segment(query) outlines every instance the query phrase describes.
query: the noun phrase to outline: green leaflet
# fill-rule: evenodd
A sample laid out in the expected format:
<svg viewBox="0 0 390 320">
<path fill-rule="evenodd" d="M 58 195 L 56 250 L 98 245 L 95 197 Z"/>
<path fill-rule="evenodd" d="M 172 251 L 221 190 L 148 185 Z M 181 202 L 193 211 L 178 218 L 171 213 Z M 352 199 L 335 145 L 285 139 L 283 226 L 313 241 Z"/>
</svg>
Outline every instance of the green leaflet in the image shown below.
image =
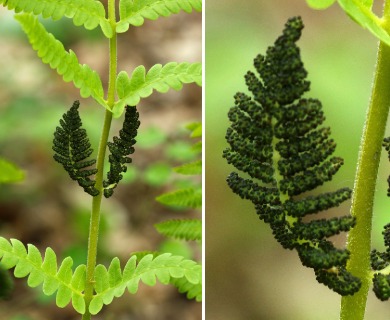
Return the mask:
<svg viewBox="0 0 390 320">
<path fill-rule="evenodd" d="M 202 135 L 202 123 L 200 122 L 194 122 L 187 125 L 186 128 L 191 131 L 191 133 L 190 137 L 192 138 L 201 137 Z"/>
<path fill-rule="evenodd" d="M 116 31 L 119 33 L 125 32 L 129 29 L 129 25 L 140 26 L 144 23 L 144 19 L 156 20 L 159 16 L 167 17 L 172 14 L 176 14 L 183 10 L 188 13 L 192 12 L 193 9 L 200 12 L 202 9 L 202 0 L 142 0 L 144 1 L 136 0 L 120 0 L 119 6 L 120 20 L 117 24 Z"/>
<path fill-rule="evenodd" d="M 28 244 L 27 249 L 18 239 L 11 239 L 10 242 L 4 238 L 0 236 L 0 258 L 2 265 L 6 270 L 15 267 L 14 272 L 15 277 L 20 278 L 28 276 L 27 284 L 31 287 L 36 287 L 43 283 L 42 291 L 46 295 L 51 295 L 56 292 L 56 302 L 58 307 L 65 307 L 71 300 L 73 306 L 78 313 L 83 314 L 85 311 L 85 307 L 83 291 L 85 286 L 85 265 L 79 265 L 73 273 L 71 268 L 73 264 L 72 258 L 68 257 L 63 260 L 59 268 L 57 268 L 57 260 L 55 252 L 51 248 L 47 248 L 43 260 L 39 251 L 34 245 Z"/>
<path fill-rule="evenodd" d="M 197 302 L 202 302 L 202 282 L 197 283 L 199 284 L 194 284 L 186 280 L 186 278 L 172 278 L 170 283 L 177 287 L 179 292 L 182 293 L 187 293 L 186 295 L 188 299 L 194 299 L 194 297 Z"/>
<path fill-rule="evenodd" d="M 172 278 L 178 279 L 182 279 L 183 282 L 178 289 L 184 292 L 191 291 L 193 287 L 201 282 L 201 266 L 195 262 L 190 260 L 186 260 L 179 256 L 174 256 L 168 253 L 164 253 L 155 257 L 151 254 L 145 255 L 137 264 L 137 256 L 132 256 L 127 262 L 125 268 L 121 271 L 120 263 L 118 258 L 114 258 L 109 266 L 108 271 L 102 264 L 95 267 L 95 289 L 96 293 L 90 303 L 89 310 L 91 314 L 96 314 L 102 309 L 103 305 L 110 304 L 114 297 L 118 297 L 122 296 L 127 288 L 130 293 L 135 294 L 138 290 L 138 286 L 140 281 L 153 287 L 158 279 L 163 284 L 169 284 Z"/>
<path fill-rule="evenodd" d="M 325 9 L 331 6 L 337 0 L 306 0 L 306 1 L 311 8 L 316 9 Z"/>
<path fill-rule="evenodd" d="M 2 158 L 0 158 L 0 184 L 3 183 L 13 183 L 23 181 L 25 176 L 24 172 L 20 169 L 14 164 Z"/>
<path fill-rule="evenodd" d="M 0 4 L 6 6 L 9 10 L 13 10 L 17 13 L 32 13 L 36 15 L 42 14 L 43 18 L 51 18 L 54 20 L 58 20 L 63 17 L 72 18 L 75 25 L 79 26 L 83 25 L 86 29 L 91 30 L 96 28 L 99 24 L 106 25 L 107 23 L 107 19 L 105 19 L 105 10 L 103 5 L 100 1 L 92 0 L 69 0 L 65 1 L 51 0 L 0 0 Z M 107 31 L 105 33 L 107 36 Z"/>
<path fill-rule="evenodd" d="M 154 225 L 157 231 L 165 236 L 170 237 L 177 239 L 193 240 L 198 241 L 202 239 L 202 222 L 197 219 L 185 219 L 181 220 L 168 220 Z"/>
<path fill-rule="evenodd" d="M 390 35 L 386 31 L 383 26 L 383 20 L 376 15 L 372 10 L 373 0 L 338 0 L 339 4 L 342 8 L 353 20 L 364 28 L 366 28 L 376 37 L 380 40 L 389 45 L 390 45 Z M 308 5 L 316 9 L 325 9 L 331 5 L 335 1 L 329 0 L 306 0 Z"/>
<path fill-rule="evenodd" d="M 382 25 L 382 21 L 372 10 L 372 1 L 346 0 L 338 0 L 339 4 L 348 15 L 356 22 L 364 28 L 366 28 L 379 39 L 389 45 L 390 45 L 390 37 Z"/>
<path fill-rule="evenodd" d="M 123 113 L 125 105 L 133 106 L 138 104 L 141 98 L 145 98 L 151 95 L 154 89 L 155 90 L 162 93 L 166 92 L 171 88 L 175 90 L 181 90 L 184 83 L 190 83 L 194 82 L 200 86 L 202 81 L 202 68 L 201 63 L 181 63 L 171 62 L 165 65 L 155 64 L 147 73 L 145 67 L 141 65 L 134 69 L 134 70 L 130 78 L 127 73 L 128 72 L 122 71 L 118 74 L 116 82 L 117 92 L 119 99 L 114 106 L 112 111 L 115 117 L 119 117 Z"/>
<path fill-rule="evenodd" d="M 85 64 L 79 64 L 76 54 L 71 50 L 67 52 L 61 42 L 55 39 L 53 35 L 45 30 L 44 26 L 40 23 L 36 17 L 31 14 L 17 14 L 15 17 L 20 23 L 25 33 L 26 33 L 33 48 L 44 63 L 49 64 L 51 68 L 56 70 L 63 78 L 65 82 L 73 81 L 75 87 L 80 88 L 80 95 L 84 98 L 91 96 L 100 104 L 106 108 L 110 109 L 103 98 L 104 94 L 102 83 L 98 73 Z"/>
<path fill-rule="evenodd" d="M 201 208 L 202 204 L 202 191 L 201 187 L 197 188 L 187 188 L 181 189 L 171 192 L 162 194 L 156 198 L 157 201 L 163 204 L 176 207 L 193 208 Z"/>
<path fill-rule="evenodd" d="M 202 160 L 198 160 L 196 161 L 184 164 L 180 166 L 173 168 L 174 171 L 181 174 L 186 175 L 201 175 L 202 173 Z"/>
</svg>

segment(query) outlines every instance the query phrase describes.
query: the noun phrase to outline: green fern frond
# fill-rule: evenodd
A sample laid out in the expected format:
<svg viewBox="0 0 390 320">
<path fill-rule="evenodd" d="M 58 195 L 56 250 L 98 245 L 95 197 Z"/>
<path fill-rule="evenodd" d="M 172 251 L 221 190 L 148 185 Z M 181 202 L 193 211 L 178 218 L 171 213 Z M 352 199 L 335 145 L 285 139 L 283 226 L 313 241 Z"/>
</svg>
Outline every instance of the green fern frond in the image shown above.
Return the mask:
<svg viewBox="0 0 390 320">
<path fill-rule="evenodd" d="M 68 173 L 71 179 L 77 181 L 84 191 L 93 196 L 97 196 L 100 192 L 94 187 L 96 182 L 88 177 L 97 173 L 97 169 L 85 169 L 97 163 L 95 159 L 90 160 L 86 160 L 92 153 L 91 145 L 87 136 L 86 130 L 82 128 L 82 123 L 78 111 L 79 105 L 79 101 L 75 101 L 73 105 L 68 112 L 63 115 L 63 119 L 60 119 L 60 123 L 61 127 L 57 127 L 54 134 L 53 147 L 52 147 L 55 152 L 53 157 L 58 163 L 62 164 L 64 168 Z"/>
<path fill-rule="evenodd" d="M 47 248 L 43 260 L 39 251 L 34 245 L 28 244 L 26 248 L 19 240 L 11 239 L 10 242 L 4 238 L 0 237 L 0 260 L 4 269 L 10 269 L 14 267 L 14 275 L 18 278 L 28 277 L 27 283 L 29 287 L 36 287 L 43 283 L 42 289 L 44 294 L 50 296 L 56 292 L 56 302 L 57 306 L 62 308 L 71 302 L 75 310 L 81 314 L 85 313 L 85 304 L 83 292 L 85 285 L 85 275 L 86 265 L 79 265 L 73 273 L 72 268 L 73 262 L 72 258 L 68 257 L 63 260 L 59 268 L 57 265 L 57 258 L 55 253 L 51 248 Z"/>
<path fill-rule="evenodd" d="M 160 252 L 156 251 L 151 251 L 148 250 L 144 251 L 140 251 L 132 252 L 131 255 L 136 257 L 137 261 L 139 261 L 144 257 L 147 255 L 153 255 L 153 257 L 155 257 L 161 254 Z"/>
<path fill-rule="evenodd" d="M 195 153 L 201 153 L 202 151 L 202 141 L 198 141 L 198 142 L 192 145 L 191 150 Z"/>
<path fill-rule="evenodd" d="M 179 292 L 182 293 L 186 293 L 186 297 L 189 299 L 194 299 L 198 302 L 202 302 L 202 282 L 200 282 L 196 284 L 192 283 L 185 278 L 172 278 L 170 283 L 177 287 Z"/>
<path fill-rule="evenodd" d="M 191 133 L 190 137 L 193 138 L 197 138 L 202 136 L 202 123 L 200 122 L 194 122 L 187 125 L 186 126 L 187 129 L 191 131 Z"/>
<path fill-rule="evenodd" d="M 180 220 L 179 219 L 175 220 L 170 220 L 155 224 L 156 230 L 161 234 L 165 236 L 170 237 L 177 239 L 200 241 L 202 238 L 202 222 L 197 219 L 184 219 Z"/>
<path fill-rule="evenodd" d="M 17 14 L 15 17 L 20 23 L 25 33 L 26 33 L 33 48 L 44 63 L 49 64 L 52 69 L 56 69 L 59 75 L 62 75 L 65 82 L 73 81 L 75 87 L 80 88 L 80 95 L 84 98 L 91 96 L 100 104 L 109 110 L 108 106 L 103 98 L 104 94 L 102 83 L 100 78 L 97 72 L 92 70 L 89 66 L 79 64 L 75 53 L 71 50 L 67 52 L 61 42 L 55 39 L 55 38 L 51 33 L 47 32 L 43 25 L 39 22 L 37 18 L 31 14 Z"/>
<path fill-rule="evenodd" d="M 114 105 L 113 110 L 114 117 L 119 117 L 123 112 L 125 105 L 137 105 L 141 98 L 145 98 L 151 95 L 154 89 L 155 90 L 162 93 L 166 92 L 171 88 L 175 90 L 180 90 L 184 83 L 190 83 L 194 82 L 201 86 L 202 78 L 202 68 L 200 63 L 181 63 L 171 62 L 165 65 L 155 64 L 147 73 L 144 66 L 139 66 L 135 69 L 130 78 L 125 71 L 121 71 L 118 75 L 116 82 L 119 101 Z"/>
<path fill-rule="evenodd" d="M 108 147 L 111 153 L 109 156 L 110 169 L 107 175 L 107 180 L 103 181 L 104 191 L 104 195 L 107 199 L 112 195 L 114 190 L 123 177 L 122 174 L 127 171 L 126 163 L 132 163 L 132 159 L 128 156 L 134 153 L 134 146 L 136 142 L 137 131 L 140 125 L 139 114 L 135 106 L 133 107 L 127 106 L 126 108 L 125 117 L 122 128 L 119 133 L 119 137 L 115 136 L 113 139 L 114 142 L 108 142 Z"/>
<path fill-rule="evenodd" d="M 102 265 L 98 265 L 95 269 L 95 289 L 96 293 L 90 303 L 89 310 L 91 314 L 96 314 L 102 309 L 103 305 L 110 304 L 114 297 L 118 297 L 122 296 L 127 288 L 130 293 L 134 294 L 138 291 L 139 281 L 153 287 L 158 279 L 163 284 L 169 284 L 172 278 L 177 279 L 182 279 L 195 285 L 201 282 L 201 266 L 195 262 L 190 260 L 186 260 L 179 256 L 173 256 L 167 252 L 156 257 L 151 254 L 144 256 L 137 264 L 137 257 L 133 256 L 129 259 L 122 273 L 118 257 L 113 259 L 108 269 Z"/>
<path fill-rule="evenodd" d="M 185 175 L 201 175 L 202 173 L 202 160 L 198 160 L 188 163 L 186 163 L 180 166 L 178 166 L 172 169 L 176 172 Z"/>
<path fill-rule="evenodd" d="M 302 21 L 299 17 L 290 19 L 286 24 L 283 33 L 267 51 L 266 56 L 258 55 L 253 62 L 259 77 L 254 72 L 248 72 L 245 77 L 246 83 L 253 97 L 239 92 L 235 96 L 235 106 L 231 108 L 228 115 L 232 126 L 227 130 L 226 139 L 230 146 L 222 153 L 227 162 L 252 177 L 246 180 L 233 171 L 227 179 L 229 187 L 242 198 L 252 201 L 260 218 L 269 224 L 277 241 L 285 248 L 297 251 L 303 265 L 314 269 L 318 281 L 342 295 L 351 295 L 358 291 L 362 281 L 346 271 L 346 264 L 350 253 L 345 249 L 337 249 L 326 238 L 344 231 L 348 231 L 355 225 L 355 219 L 350 216 L 338 218 L 315 220 L 308 223 L 303 222 L 303 217 L 338 205 L 351 197 L 351 190 L 347 188 L 315 196 L 295 198 L 305 192 L 313 190 L 331 179 L 344 162 L 340 157 L 330 157 L 335 149 L 335 142 L 329 138 L 330 132 L 329 128 L 321 128 L 324 118 L 321 103 L 314 99 L 303 99 L 302 95 L 309 90 L 310 83 L 306 80 L 307 72 L 304 68 L 296 42 L 300 38 L 303 27 Z"/>
<path fill-rule="evenodd" d="M 0 0 L 0 3 L 10 10 L 13 10 L 17 13 L 31 13 L 35 15 L 42 15 L 43 18 L 51 18 L 54 20 L 58 20 L 63 17 L 72 18 L 75 25 L 78 26 L 84 25 L 85 28 L 89 30 L 95 29 L 101 22 L 105 20 L 105 10 L 103 5 L 100 1 L 92 0 L 69 0 L 65 1 L 51 0 Z"/>
<path fill-rule="evenodd" d="M 167 17 L 172 14 L 176 14 L 182 11 L 189 13 L 194 9 L 200 12 L 202 9 L 202 0 L 147 0 L 141 1 L 125 0 L 121 0 L 119 6 L 120 20 L 117 24 L 116 32 L 120 33 L 125 32 L 129 29 L 129 25 L 140 26 L 144 23 L 144 19 L 155 20 L 160 17 Z"/>
<path fill-rule="evenodd" d="M 0 184 L 7 184 L 20 182 L 24 180 L 25 178 L 25 174 L 23 170 L 22 170 L 13 163 L 5 159 L 0 157 Z"/>
<path fill-rule="evenodd" d="M 156 200 L 161 203 L 170 206 L 188 208 L 201 208 L 202 204 L 202 191 L 200 187 L 198 188 L 187 188 L 181 189 L 171 192 L 166 193 L 156 197 Z"/>
</svg>

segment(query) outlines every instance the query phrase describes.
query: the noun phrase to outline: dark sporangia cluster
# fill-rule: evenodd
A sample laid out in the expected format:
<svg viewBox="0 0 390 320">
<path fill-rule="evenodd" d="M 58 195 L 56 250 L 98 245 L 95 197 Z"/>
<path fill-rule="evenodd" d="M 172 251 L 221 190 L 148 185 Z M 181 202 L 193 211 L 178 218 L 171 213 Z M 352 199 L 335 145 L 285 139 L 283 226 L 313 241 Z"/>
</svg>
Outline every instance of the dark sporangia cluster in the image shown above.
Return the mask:
<svg viewBox="0 0 390 320">
<path fill-rule="evenodd" d="M 390 265 L 390 224 L 386 224 L 384 228 L 383 235 L 386 248 L 386 252 L 379 252 L 374 249 L 371 253 L 371 268 L 375 271 L 373 279 L 373 290 L 378 298 L 383 301 L 389 300 L 390 296 L 390 278 L 389 271 L 383 270 Z"/>
<path fill-rule="evenodd" d="M 269 224 L 277 241 L 285 248 L 296 250 L 304 266 L 313 268 L 318 281 L 324 284 L 341 295 L 351 295 L 358 291 L 362 282 L 346 270 L 346 264 L 350 254 L 346 249 L 337 249 L 327 238 L 348 230 L 355 225 L 355 219 L 350 216 L 304 221 L 304 217 L 339 205 L 351 197 L 351 189 L 343 188 L 332 192 L 303 197 L 301 194 L 312 190 L 330 180 L 343 164 L 343 158 L 331 157 L 337 144 L 330 138 L 330 128 L 321 127 L 324 120 L 321 102 L 315 99 L 305 99 L 301 96 L 309 90 L 310 83 L 306 79 L 307 74 L 300 57 L 300 51 L 295 42 L 300 38 L 303 22 L 298 16 L 287 21 L 282 35 L 278 38 L 273 46 L 268 48 L 265 56 L 259 54 L 253 62 L 258 75 L 253 72 L 247 72 L 245 79 L 251 95 L 240 93 L 235 94 L 235 105 L 227 113 L 232 125 L 227 129 L 226 138 L 230 146 L 222 153 L 227 162 L 249 175 L 252 179 L 247 179 L 234 172 L 229 175 L 227 181 L 230 188 L 242 198 L 252 201 L 260 218 Z"/>
<path fill-rule="evenodd" d="M 97 169 L 86 169 L 95 164 L 96 160 L 86 160 L 92 153 L 91 145 L 87 136 L 86 130 L 82 128 L 82 123 L 78 111 L 79 105 L 79 101 L 75 101 L 69 111 L 63 115 L 63 117 L 60 121 L 60 127 L 56 127 L 54 134 L 53 149 L 55 152 L 54 159 L 62 165 L 72 179 L 78 182 L 81 187 L 83 187 L 84 191 L 93 196 L 97 196 L 100 192 L 94 187 L 96 182 L 88 177 L 97 173 Z"/>
<path fill-rule="evenodd" d="M 139 115 L 135 106 L 127 106 L 123 126 L 119 133 L 119 137 L 115 136 L 114 135 L 113 142 L 108 142 L 108 147 L 111 153 L 109 156 L 110 169 L 107 175 L 107 180 L 103 181 L 104 191 L 104 196 L 107 198 L 111 196 L 119 181 L 123 178 L 122 173 L 126 172 L 127 168 L 126 164 L 132 162 L 132 159 L 127 156 L 134 153 L 134 145 L 136 142 L 137 130 L 140 124 Z"/>
<path fill-rule="evenodd" d="M 390 270 L 385 270 L 390 264 L 390 223 L 385 225 L 382 233 L 384 238 L 384 243 L 387 251 L 380 252 L 375 249 L 371 251 L 371 266 L 374 271 L 373 284 L 373 289 L 376 295 L 380 300 L 385 301 L 390 298 L 390 276 L 389 274 Z M 383 142 L 383 146 L 388 153 L 388 157 L 390 162 L 390 137 L 386 137 Z M 387 195 L 390 196 L 390 175 L 387 180 L 389 185 Z"/>
</svg>

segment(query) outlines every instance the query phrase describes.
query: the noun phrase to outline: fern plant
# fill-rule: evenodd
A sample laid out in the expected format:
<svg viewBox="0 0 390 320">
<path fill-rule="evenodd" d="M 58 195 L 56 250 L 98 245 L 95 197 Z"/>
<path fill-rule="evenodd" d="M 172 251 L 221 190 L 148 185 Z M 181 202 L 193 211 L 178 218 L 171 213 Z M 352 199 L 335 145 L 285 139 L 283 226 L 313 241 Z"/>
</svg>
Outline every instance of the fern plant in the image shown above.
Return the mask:
<svg viewBox="0 0 390 320">
<path fill-rule="evenodd" d="M 193 241 L 201 242 L 202 238 L 202 224 L 201 220 L 196 218 L 190 219 L 176 219 L 168 220 L 155 224 L 155 227 L 158 232 L 166 237 L 178 240 Z M 184 209 L 200 209 L 202 206 L 202 186 L 198 183 L 194 186 L 183 188 L 162 194 L 155 199 L 164 205 Z M 202 173 L 202 160 L 196 160 L 173 168 L 173 170 L 181 175 L 192 177 L 200 176 Z M 198 138 L 202 136 L 202 127 L 201 123 L 190 123 L 187 127 L 191 132 L 191 138 Z M 198 154 L 202 152 L 202 142 L 200 141 L 191 146 L 193 151 Z"/>
<path fill-rule="evenodd" d="M 340 158 L 332 156 L 336 146 L 330 135 L 330 128 L 321 127 L 324 119 L 321 103 L 316 99 L 304 98 L 303 94 L 309 90 L 309 84 L 296 42 L 300 38 L 303 24 L 299 16 L 288 21 L 282 34 L 272 47 L 268 48 L 265 56 L 259 55 L 253 60 L 257 74 L 249 71 L 245 77 L 250 94 L 239 93 L 235 94 L 235 106 L 230 109 L 228 116 L 231 124 L 226 133 L 226 139 L 230 146 L 223 153 L 223 157 L 246 176 L 234 172 L 230 174 L 227 180 L 229 187 L 242 198 L 250 200 L 255 206 L 257 213 L 262 220 L 269 224 L 276 239 L 284 248 L 296 250 L 303 265 L 313 269 L 317 280 L 342 296 L 340 319 L 364 319 L 364 314 L 368 290 L 371 285 L 376 296 L 383 301 L 390 299 L 389 252 L 390 227 L 387 223 L 383 232 L 386 251 L 370 250 L 372 206 L 382 144 L 389 154 L 390 138 L 383 139 L 388 113 L 388 76 L 390 53 L 388 45 L 390 6 L 385 0 L 384 15 L 381 21 L 372 11 L 372 1 L 340 1 L 342 8 L 359 23 L 381 39 L 377 68 L 373 91 L 363 135 L 354 189 L 345 188 L 320 194 L 306 194 L 332 179 L 344 161 Z M 327 219 L 311 219 L 309 223 L 303 217 L 337 206 L 352 197 L 351 215 Z M 327 238 L 336 234 L 348 231 L 348 246 L 344 249 L 336 248 Z M 325 8 L 335 1 L 308 1 L 315 8 Z"/>
<path fill-rule="evenodd" d="M 193 187 L 183 188 L 170 192 L 162 194 L 156 198 L 157 201 L 168 206 L 173 206 L 177 207 L 197 209 L 202 207 L 202 190 L 201 185 L 197 184 L 197 185 Z M 195 160 L 195 161 L 188 163 L 182 165 L 174 168 L 174 171 L 182 175 L 191 176 L 200 176 L 202 173 L 202 160 Z M 186 127 L 191 131 L 191 138 L 198 138 L 202 136 L 202 127 L 201 123 L 192 123 Z M 196 153 L 201 153 L 202 149 L 202 145 L 201 140 L 192 146 L 192 150 Z M 201 233 L 199 235 L 201 238 Z"/>
<path fill-rule="evenodd" d="M 168 220 L 155 224 L 156 230 L 165 237 L 179 241 L 186 241 L 183 245 L 185 249 L 187 242 L 191 241 L 202 242 L 202 221 L 196 218 L 190 219 L 185 219 L 174 219 Z M 185 209 L 200 209 L 202 206 L 202 186 L 197 183 L 194 187 L 188 187 L 165 193 L 157 197 L 156 200 L 165 205 Z M 173 170 L 181 175 L 199 177 L 202 173 L 202 160 L 196 160 L 173 168 Z M 199 302 L 202 297 L 202 282 L 194 285 L 189 284 L 185 285 L 188 289 L 187 297 L 191 298 L 195 297 Z M 191 138 L 202 138 L 202 127 L 201 123 L 194 122 L 186 126 L 191 132 Z M 192 145 L 192 150 L 197 154 L 202 153 L 202 141 L 199 141 Z M 174 280 L 174 284 L 180 288 L 183 284 L 181 279 Z"/>
<path fill-rule="evenodd" d="M 62 165 L 72 179 L 76 181 L 92 198 L 87 261 L 73 269 L 73 261 L 70 256 L 57 263 L 57 255 L 51 248 L 47 248 L 43 257 L 37 247 L 31 244 L 25 245 L 17 239 L 8 240 L 0 236 L 0 258 L 2 267 L 6 269 L 14 268 L 14 275 L 19 278 L 28 277 L 27 284 L 31 287 L 42 285 L 42 290 L 45 295 L 56 295 L 56 305 L 61 308 L 71 303 L 75 311 L 79 313 L 82 319 L 89 319 L 100 312 L 104 305 L 110 304 L 114 298 L 122 296 L 125 291 L 136 294 L 140 282 L 153 286 L 158 281 L 163 284 L 172 284 L 192 299 L 201 300 L 201 265 L 195 261 L 167 253 L 156 256 L 149 254 L 139 258 L 133 254 L 122 268 L 118 258 L 113 259 L 108 268 L 102 265 L 97 265 L 97 247 L 99 231 L 100 209 L 103 195 L 107 198 L 113 195 L 114 191 L 131 161 L 130 155 L 135 151 L 134 147 L 140 120 L 136 106 L 140 100 L 149 96 L 155 91 L 164 93 L 170 89 L 179 90 L 187 83 L 195 83 L 201 86 L 202 74 L 201 63 L 171 62 L 164 65 L 156 64 L 147 71 L 144 66 L 137 66 L 130 76 L 126 71 L 117 71 L 117 36 L 132 27 L 141 26 L 145 19 L 153 20 L 182 12 L 189 13 L 202 10 L 202 0 L 154 0 L 139 2 L 128 0 L 119 0 L 119 20 L 116 19 L 116 0 L 108 0 L 107 10 L 100 1 L 92 0 L 51 1 L 37 0 L 0 0 L 2 6 L 15 12 L 15 19 L 19 22 L 31 45 L 43 63 L 48 64 L 67 82 L 73 82 L 74 86 L 79 89 L 81 98 L 91 97 L 104 108 L 105 117 L 96 159 L 90 159 L 93 151 L 86 131 L 83 127 L 79 110 L 81 103 L 77 100 L 63 116 L 55 131 L 53 141 L 54 159 Z M 62 43 L 46 30 L 37 17 L 40 16 L 54 20 L 58 20 L 64 17 L 72 19 L 73 24 L 91 30 L 99 27 L 109 43 L 109 81 L 107 90 L 105 91 L 99 74 L 88 65 L 80 64 L 76 54 L 71 50 L 67 51 Z M 107 142 L 113 118 L 119 118 L 125 112 L 122 128 L 112 142 Z M 109 151 L 109 170 L 104 168 L 107 146 Z"/>
<path fill-rule="evenodd" d="M 155 224 L 155 227 L 158 232 L 166 237 L 181 241 L 193 241 L 202 242 L 202 222 L 199 218 L 187 219 L 176 219 L 168 220 Z M 202 186 L 196 181 L 194 186 L 178 189 L 174 191 L 167 192 L 157 197 L 156 200 L 161 203 L 167 206 L 182 209 L 202 209 Z M 172 168 L 175 172 L 188 178 L 201 176 L 202 172 L 202 160 L 200 159 Z M 191 132 L 191 138 L 200 138 L 202 135 L 202 127 L 201 123 L 192 123 L 186 126 Z M 199 141 L 192 145 L 192 149 L 196 154 L 200 154 L 202 150 L 202 142 Z"/>
</svg>

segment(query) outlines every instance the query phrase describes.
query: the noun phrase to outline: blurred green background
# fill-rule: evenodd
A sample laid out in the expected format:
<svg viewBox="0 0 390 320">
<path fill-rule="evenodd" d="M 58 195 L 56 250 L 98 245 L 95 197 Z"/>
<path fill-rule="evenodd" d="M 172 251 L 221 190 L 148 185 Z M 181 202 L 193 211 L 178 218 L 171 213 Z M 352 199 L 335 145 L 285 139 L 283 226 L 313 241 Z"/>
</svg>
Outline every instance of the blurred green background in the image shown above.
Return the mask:
<svg viewBox="0 0 390 320">
<path fill-rule="evenodd" d="M 238 91 L 247 91 L 243 77 L 247 70 L 253 70 L 252 60 L 259 53 L 264 53 L 280 34 L 287 19 L 296 15 L 302 16 L 305 26 L 302 38 L 298 43 L 311 83 L 311 91 L 306 95 L 322 101 L 327 119 L 325 125 L 331 126 L 333 138 L 338 142 L 335 154 L 345 158 L 345 164 L 332 182 L 324 185 L 319 191 L 329 191 L 345 186 L 353 187 L 353 183 L 360 139 L 366 110 L 369 100 L 376 58 L 377 40 L 347 17 L 337 4 L 325 11 L 314 11 L 307 7 L 305 1 L 214 0 L 206 2 L 206 210 L 206 319 L 218 320 L 261 319 L 269 320 L 338 319 L 340 297 L 315 280 L 314 271 L 302 266 L 296 253 L 285 250 L 274 240 L 269 227 L 259 220 L 251 203 L 241 199 L 228 188 L 225 181 L 227 176 L 234 168 L 228 165 L 221 156 L 226 144 L 224 137 L 228 125 L 227 112 L 233 104 L 233 95 Z M 381 232 L 384 224 L 390 222 L 389 208 L 390 200 L 386 197 L 387 177 L 390 172 L 390 166 L 383 153 L 376 195 L 373 240 L 373 247 L 383 249 Z M 368 299 L 366 319 L 384 320 L 390 318 L 390 303 L 378 301 L 371 290 Z M 340 215 L 348 213 L 350 202 L 329 213 L 329 215 Z M 340 247 L 344 245 L 345 235 L 332 238 Z M 376 12 L 381 12 L 381 3 L 376 3 Z"/>
<path fill-rule="evenodd" d="M 96 151 L 105 110 L 91 99 L 81 99 L 78 90 L 70 83 L 65 83 L 48 65 L 44 65 L 33 51 L 19 25 L 15 22 L 11 13 L 0 7 L 0 156 L 16 164 L 26 172 L 25 182 L 12 185 L 0 184 L 0 236 L 7 238 L 16 238 L 26 243 L 32 243 L 43 251 L 48 246 L 52 247 L 61 259 L 68 255 L 73 258 L 75 266 L 86 261 L 86 250 L 91 200 L 53 159 L 51 147 L 54 131 L 63 113 L 67 111 L 76 99 L 81 100 L 80 114 L 93 146 Z M 189 138 L 189 132 L 184 125 L 201 119 L 201 88 L 191 83 L 178 92 L 171 91 L 166 94 L 156 93 L 138 105 L 141 124 L 132 164 L 112 197 L 108 200 L 103 199 L 98 262 L 107 265 L 114 256 L 118 256 L 124 265 L 132 252 L 147 250 L 168 250 L 200 261 L 201 255 L 199 244 L 186 244 L 168 241 L 154 229 L 153 224 L 173 218 L 201 218 L 200 210 L 181 210 L 164 206 L 155 200 L 157 195 L 201 182 L 175 173 L 170 168 L 199 158 L 192 148 L 195 140 Z M 141 63 L 148 69 L 154 64 L 175 61 L 201 62 L 201 13 L 188 14 L 182 13 L 153 21 L 146 21 L 142 27 L 133 28 L 118 37 L 118 71 L 125 70 L 129 73 Z M 201 304 L 188 300 L 173 287 L 160 285 L 152 288 L 141 284 L 138 295 L 126 294 L 104 308 L 101 314 L 93 319 L 144 319 L 157 320 L 174 319 L 196 320 L 201 319 Z M 43 20 L 48 30 L 63 42 L 66 48 L 75 51 L 81 63 L 86 63 L 99 73 L 106 89 L 108 70 L 108 40 L 101 35 L 99 28 L 89 32 L 81 27 L 74 27 L 70 19 L 63 19 L 59 21 Z M 60 309 L 56 307 L 52 297 L 47 298 L 37 290 L 28 289 L 25 279 L 15 280 L 15 289 L 8 301 L 0 301 L 0 320 L 67 320 L 80 318 L 70 306 Z M 113 121 L 111 134 L 116 136 L 123 122 L 123 117 Z"/>
</svg>

